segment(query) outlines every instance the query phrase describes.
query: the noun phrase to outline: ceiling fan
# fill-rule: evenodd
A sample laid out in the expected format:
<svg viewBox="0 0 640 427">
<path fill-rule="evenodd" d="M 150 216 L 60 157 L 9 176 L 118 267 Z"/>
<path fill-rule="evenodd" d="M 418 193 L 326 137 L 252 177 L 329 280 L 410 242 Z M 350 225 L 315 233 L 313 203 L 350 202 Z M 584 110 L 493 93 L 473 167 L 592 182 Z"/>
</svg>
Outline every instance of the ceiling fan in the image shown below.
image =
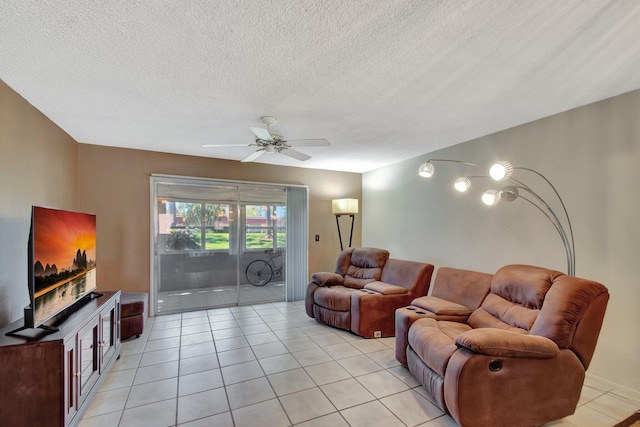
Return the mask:
<svg viewBox="0 0 640 427">
<path fill-rule="evenodd" d="M 330 142 L 325 139 L 284 140 L 282 136 L 272 133 L 269 128 L 277 122 L 276 117 L 268 116 L 264 116 L 260 118 L 265 125 L 267 129 L 259 127 L 248 127 L 255 134 L 255 142 L 247 145 L 253 147 L 258 147 L 256 151 L 240 161 L 243 162 L 251 162 L 266 153 L 277 153 L 285 155 L 301 161 L 306 161 L 312 157 L 299 151 L 293 149 L 290 147 L 308 147 L 331 146 Z M 203 147 L 245 146 L 247 144 L 206 144 L 201 146 Z"/>
</svg>

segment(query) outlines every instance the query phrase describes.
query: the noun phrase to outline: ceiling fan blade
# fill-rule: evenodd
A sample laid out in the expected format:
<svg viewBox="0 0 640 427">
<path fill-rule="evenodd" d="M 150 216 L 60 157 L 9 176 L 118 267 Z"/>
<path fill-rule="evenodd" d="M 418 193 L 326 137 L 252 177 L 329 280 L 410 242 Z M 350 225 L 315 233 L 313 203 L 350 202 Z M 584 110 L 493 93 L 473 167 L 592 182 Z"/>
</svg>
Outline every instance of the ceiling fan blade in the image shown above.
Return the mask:
<svg viewBox="0 0 640 427">
<path fill-rule="evenodd" d="M 267 129 L 256 127 L 249 127 L 250 130 L 255 134 L 257 138 L 266 141 L 273 141 L 273 138 Z"/>
<path fill-rule="evenodd" d="M 325 146 L 329 146 L 332 144 L 326 139 L 302 139 L 298 140 L 286 140 L 287 144 L 291 146 L 303 146 L 310 147 Z"/>
<path fill-rule="evenodd" d="M 241 146 L 248 146 L 248 144 L 244 143 L 239 143 L 241 144 L 236 143 L 234 144 L 203 144 L 202 146 L 203 148 L 222 147 Z"/>
<path fill-rule="evenodd" d="M 251 162 L 255 160 L 259 157 L 265 153 L 265 151 L 261 149 L 254 152 L 248 156 L 241 160 L 241 162 Z"/>
<path fill-rule="evenodd" d="M 280 153 L 288 156 L 301 161 L 305 161 L 311 158 L 311 156 L 309 156 L 301 152 L 294 150 L 290 148 L 288 148 L 280 151 Z"/>
</svg>

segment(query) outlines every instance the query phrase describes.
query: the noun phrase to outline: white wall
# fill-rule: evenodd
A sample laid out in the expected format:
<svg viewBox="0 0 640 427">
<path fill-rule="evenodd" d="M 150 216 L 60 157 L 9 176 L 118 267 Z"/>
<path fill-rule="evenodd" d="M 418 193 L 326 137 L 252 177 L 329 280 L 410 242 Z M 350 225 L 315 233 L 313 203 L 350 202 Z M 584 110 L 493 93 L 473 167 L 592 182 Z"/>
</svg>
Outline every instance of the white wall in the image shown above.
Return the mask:
<svg viewBox="0 0 640 427">
<path fill-rule="evenodd" d="M 609 288 L 611 297 L 590 373 L 635 390 L 640 390 L 640 333 L 637 326 L 640 322 L 640 222 L 637 218 L 640 212 L 640 91 L 635 91 L 396 164 L 363 174 L 363 245 L 387 248 L 393 257 L 431 262 L 437 267 L 448 266 L 491 272 L 508 263 L 525 263 L 566 271 L 566 259 L 560 238 L 548 220 L 539 212 L 522 200 L 486 208 L 478 199 L 485 189 L 501 187 L 488 179 L 472 179 L 472 190 L 467 194 L 458 193 L 451 187 L 456 177 L 467 175 L 487 175 L 487 170 L 454 164 L 436 163 L 436 174 L 429 180 L 417 176 L 418 166 L 429 158 L 459 159 L 486 165 L 498 160 L 508 160 L 517 166 L 530 167 L 542 173 L 556 186 L 567 207 L 574 228 L 576 251 L 576 275 L 602 282 Z M 545 185 L 531 175 L 515 172 L 520 178 L 535 189 L 544 189 Z M 552 199 L 545 191 L 545 199 Z"/>
</svg>

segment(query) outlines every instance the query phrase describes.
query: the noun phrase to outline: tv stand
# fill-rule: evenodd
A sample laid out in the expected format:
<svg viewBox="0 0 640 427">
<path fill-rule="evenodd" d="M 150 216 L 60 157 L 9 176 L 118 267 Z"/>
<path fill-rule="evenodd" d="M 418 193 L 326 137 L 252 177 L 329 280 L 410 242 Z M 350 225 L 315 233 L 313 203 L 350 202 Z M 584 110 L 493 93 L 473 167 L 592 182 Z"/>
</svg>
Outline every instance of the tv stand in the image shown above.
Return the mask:
<svg viewBox="0 0 640 427">
<path fill-rule="evenodd" d="M 70 312 L 55 318 L 47 325 L 34 329 L 25 327 L 22 319 L 7 326 L 1 330 L 0 339 L 0 411 L 2 415 L 2 425 L 21 426 L 36 426 L 43 425 L 61 427 L 77 426 L 92 398 L 121 353 L 120 330 L 120 291 L 106 291 L 101 296 L 86 298 L 86 302 Z M 12 335 L 5 336 L 8 330 Z M 15 335 L 20 330 L 20 335 Z"/>
<path fill-rule="evenodd" d="M 6 336 L 18 337 L 22 337 L 18 333 L 25 330 L 32 329 L 31 327 L 23 325 L 24 326 L 18 327 L 18 328 L 5 333 Z M 58 332 L 59 328 L 43 324 L 37 327 L 37 328 L 42 329 L 46 331 L 51 333 Z"/>
<path fill-rule="evenodd" d="M 55 316 L 53 322 L 56 322 L 56 319 L 67 316 L 77 310 L 83 305 L 83 301 L 87 301 L 96 298 L 102 297 L 106 294 L 100 292 L 92 291 L 77 301 L 72 305 Z M 24 307 L 24 324 L 21 326 L 4 334 L 7 336 L 22 337 L 28 339 L 30 338 L 17 333 L 22 331 L 35 328 L 31 322 L 31 324 L 26 320 L 33 318 L 32 308 L 31 305 Z M 60 331 L 58 327 L 49 325 L 43 323 L 37 327 L 51 333 Z"/>
</svg>

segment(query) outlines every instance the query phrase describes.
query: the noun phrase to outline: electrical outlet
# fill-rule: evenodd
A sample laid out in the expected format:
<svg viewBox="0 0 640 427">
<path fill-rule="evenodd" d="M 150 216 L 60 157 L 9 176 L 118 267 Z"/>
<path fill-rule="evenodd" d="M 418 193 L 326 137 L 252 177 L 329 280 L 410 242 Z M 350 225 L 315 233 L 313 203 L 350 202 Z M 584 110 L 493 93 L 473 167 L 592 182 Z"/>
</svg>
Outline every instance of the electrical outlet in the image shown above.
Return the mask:
<svg viewBox="0 0 640 427">
<path fill-rule="evenodd" d="M 319 242 L 320 238 L 320 237 L 319 235 L 315 235 L 315 241 L 318 242 Z"/>
<path fill-rule="evenodd" d="M 374 338 L 381 338 L 381 331 L 374 331 Z"/>
</svg>

